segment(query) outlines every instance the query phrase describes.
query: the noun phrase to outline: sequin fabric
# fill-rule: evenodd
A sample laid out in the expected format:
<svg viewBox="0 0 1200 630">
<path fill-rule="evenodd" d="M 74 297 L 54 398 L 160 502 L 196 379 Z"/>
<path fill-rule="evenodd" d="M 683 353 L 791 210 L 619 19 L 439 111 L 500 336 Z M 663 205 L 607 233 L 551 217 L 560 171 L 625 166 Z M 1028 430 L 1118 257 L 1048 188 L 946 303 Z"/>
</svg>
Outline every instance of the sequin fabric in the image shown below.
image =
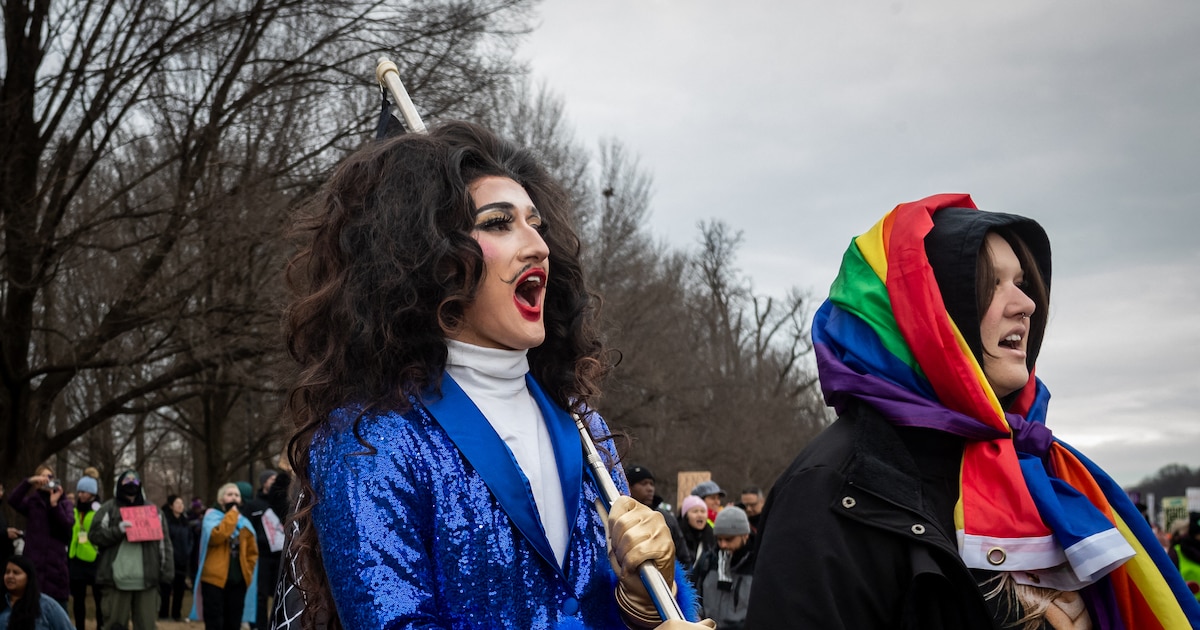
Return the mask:
<svg viewBox="0 0 1200 630">
<path fill-rule="evenodd" d="M 623 628 L 613 596 L 616 581 L 606 556 L 604 525 L 594 505 L 598 493 L 590 476 L 584 475 L 565 568 L 560 572 L 541 557 L 508 518 L 479 475 L 424 407 L 414 401 L 415 407 L 406 414 L 387 413 L 365 416 L 360 424 L 360 435 L 378 451 L 370 455 L 353 435 L 354 410 L 340 410 L 312 442 L 310 476 L 319 501 L 313 511 L 325 567 L 340 619 L 346 628 Z M 592 413 L 588 422 L 594 435 L 608 435 L 602 419 Z M 623 473 L 615 466 L 611 476 L 623 493 L 628 491 Z"/>
</svg>

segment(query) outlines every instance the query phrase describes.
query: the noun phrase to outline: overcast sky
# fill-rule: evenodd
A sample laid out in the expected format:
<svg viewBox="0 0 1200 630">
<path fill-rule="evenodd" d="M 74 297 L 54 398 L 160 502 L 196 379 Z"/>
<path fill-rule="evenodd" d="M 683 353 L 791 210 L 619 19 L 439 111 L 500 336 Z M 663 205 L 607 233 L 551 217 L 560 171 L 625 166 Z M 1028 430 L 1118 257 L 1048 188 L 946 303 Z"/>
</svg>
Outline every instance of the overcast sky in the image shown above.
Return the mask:
<svg viewBox="0 0 1200 630">
<path fill-rule="evenodd" d="M 700 220 L 720 218 L 745 234 L 737 265 L 752 279 L 756 293 L 778 295 L 795 285 L 823 300 L 847 243 L 896 204 L 941 192 L 970 192 L 979 208 L 1030 215 L 1046 227 L 1055 253 L 1051 320 L 1038 371 L 1053 394 L 1048 424 L 1058 436 L 1082 450 L 1126 486 L 1170 463 L 1200 466 L 1200 254 L 1195 244 L 1200 206 L 1200 3 L 1195 0 L 962 2 L 631 0 L 545 0 L 537 28 L 520 50 L 538 79 L 563 98 L 580 142 L 615 137 L 635 153 L 655 180 L 651 232 L 678 247 L 694 247 Z"/>
</svg>

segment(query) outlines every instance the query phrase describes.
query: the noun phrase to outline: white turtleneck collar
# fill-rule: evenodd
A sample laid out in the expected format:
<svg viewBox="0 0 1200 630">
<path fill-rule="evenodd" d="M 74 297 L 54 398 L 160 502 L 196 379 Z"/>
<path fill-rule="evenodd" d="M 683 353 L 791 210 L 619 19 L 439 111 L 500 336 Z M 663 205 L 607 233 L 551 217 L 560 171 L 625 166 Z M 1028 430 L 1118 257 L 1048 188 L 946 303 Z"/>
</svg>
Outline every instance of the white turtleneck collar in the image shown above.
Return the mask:
<svg viewBox="0 0 1200 630">
<path fill-rule="evenodd" d="M 524 388 L 524 376 L 529 370 L 527 350 L 510 350 L 482 347 L 447 338 L 447 368 L 458 383 L 464 386 L 459 373 L 472 380 L 480 380 L 496 386 L 506 382 L 517 381 Z"/>
</svg>

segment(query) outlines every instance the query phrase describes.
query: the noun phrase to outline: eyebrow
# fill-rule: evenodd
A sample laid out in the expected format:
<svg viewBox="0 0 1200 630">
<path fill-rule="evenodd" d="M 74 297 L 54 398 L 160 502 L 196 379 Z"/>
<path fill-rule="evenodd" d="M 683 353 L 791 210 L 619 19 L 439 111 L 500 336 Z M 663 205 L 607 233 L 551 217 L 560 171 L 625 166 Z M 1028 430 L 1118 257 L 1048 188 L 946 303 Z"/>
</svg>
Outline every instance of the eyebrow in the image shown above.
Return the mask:
<svg viewBox="0 0 1200 630">
<path fill-rule="evenodd" d="M 476 215 L 491 210 L 500 210 L 508 212 L 512 212 L 518 208 L 510 202 L 504 201 L 497 201 L 485 205 L 476 209 Z M 534 206 L 530 206 L 533 216 L 541 217 L 539 210 Z"/>
</svg>

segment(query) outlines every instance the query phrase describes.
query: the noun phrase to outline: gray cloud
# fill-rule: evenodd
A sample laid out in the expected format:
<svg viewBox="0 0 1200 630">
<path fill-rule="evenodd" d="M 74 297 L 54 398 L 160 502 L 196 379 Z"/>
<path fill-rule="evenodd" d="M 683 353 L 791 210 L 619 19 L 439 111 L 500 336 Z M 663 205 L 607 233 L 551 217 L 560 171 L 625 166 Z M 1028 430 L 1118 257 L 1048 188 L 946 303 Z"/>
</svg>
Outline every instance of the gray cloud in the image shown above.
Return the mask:
<svg viewBox="0 0 1200 630">
<path fill-rule="evenodd" d="M 638 153 L 656 180 L 652 230 L 678 246 L 690 246 L 699 220 L 718 217 L 746 233 L 740 264 L 761 292 L 777 294 L 797 285 L 823 297 L 847 243 L 896 204 L 940 192 L 970 192 L 981 208 L 1028 214 L 1046 226 L 1055 250 L 1054 318 L 1039 370 L 1054 394 L 1050 426 L 1128 485 L 1172 462 L 1200 466 L 1200 417 L 1193 399 L 1200 384 L 1199 261 L 1193 242 L 1200 222 L 1200 116 L 1200 4 L 1179 0 L 1119 4 L 1079 1 L 970 4 L 951 2 L 751 2 L 611 0 L 598 3 L 547 0 L 542 6 L 543 23 L 523 50 L 537 75 L 563 96 L 582 138 L 617 137 Z"/>
</svg>

